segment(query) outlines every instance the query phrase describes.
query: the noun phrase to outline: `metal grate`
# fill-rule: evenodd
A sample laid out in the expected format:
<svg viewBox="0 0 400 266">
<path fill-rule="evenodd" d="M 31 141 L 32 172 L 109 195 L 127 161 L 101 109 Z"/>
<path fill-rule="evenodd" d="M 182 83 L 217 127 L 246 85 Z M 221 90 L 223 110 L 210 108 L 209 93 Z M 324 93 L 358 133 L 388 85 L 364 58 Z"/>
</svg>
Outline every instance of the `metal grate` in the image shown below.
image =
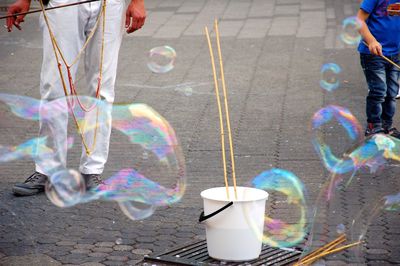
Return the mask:
<svg viewBox="0 0 400 266">
<path fill-rule="evenodd" d="M 202 241 L 190 244 L 167 251 L 160 254 L 146 257 L 145 260 L 150 262 L 169 263 L 173 265 L 200 265 L 204 266 L 219 265 L 264 265 L 266 266 L 271 265 L 278 266 L 291 265 L 299 259 L 301 254 L 301 250 L 291 249 L 284 249 L 274 248 L 264 245 L 258 259 L 246 262 L 222 262 L 214 259 L 208 256 L 206 241 Z"/>
</svg>

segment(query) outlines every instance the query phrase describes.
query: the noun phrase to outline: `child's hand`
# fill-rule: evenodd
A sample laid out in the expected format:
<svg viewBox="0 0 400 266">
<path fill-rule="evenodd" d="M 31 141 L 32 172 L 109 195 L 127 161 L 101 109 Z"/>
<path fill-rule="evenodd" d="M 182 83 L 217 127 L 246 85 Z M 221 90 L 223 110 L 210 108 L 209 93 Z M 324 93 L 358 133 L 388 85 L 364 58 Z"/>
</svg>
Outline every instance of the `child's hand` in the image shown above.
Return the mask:
<svg viewBox="0 0 400 266">
<path fill-rule="evenodd" d="M 368 47 L 370 52 L 374 55 L 383 56 L 382 50 L 382 46 L 378 41 L 374 41 L 372 42 L 368 45 Z"/>
</svg>

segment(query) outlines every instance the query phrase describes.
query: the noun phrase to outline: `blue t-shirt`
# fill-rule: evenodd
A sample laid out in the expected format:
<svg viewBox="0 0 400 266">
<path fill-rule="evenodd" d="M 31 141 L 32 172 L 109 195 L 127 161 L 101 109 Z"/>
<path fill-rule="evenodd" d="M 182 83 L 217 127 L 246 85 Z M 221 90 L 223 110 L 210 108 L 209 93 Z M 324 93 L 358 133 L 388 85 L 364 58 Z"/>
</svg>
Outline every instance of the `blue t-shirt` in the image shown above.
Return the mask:
<svg viewBox="0 0 400 266">
<path fill-rule="evenodd" d="M 400 47 L 400 16 L 389 16 L 387 9 L 389 5 L 400 1 L 398 0 L 364 0 L 361 5 L 361 9 L 370 14 L 366 22 L 371 33 L 382 46 L 384 55 L 387 56 L 393 55 L 399 53 Z M 361 41 L 358 50 L 361 54 L 362 53 L 370 54 L 368 47 Z"/>
</svg>

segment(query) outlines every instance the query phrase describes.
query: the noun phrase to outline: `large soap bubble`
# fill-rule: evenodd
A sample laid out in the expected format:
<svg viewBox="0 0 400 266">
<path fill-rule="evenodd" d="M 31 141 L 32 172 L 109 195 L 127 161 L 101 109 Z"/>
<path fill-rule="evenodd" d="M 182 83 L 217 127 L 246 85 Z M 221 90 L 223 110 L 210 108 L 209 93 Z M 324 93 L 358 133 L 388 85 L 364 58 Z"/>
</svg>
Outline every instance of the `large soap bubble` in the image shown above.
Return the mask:
<svg viewBox="0 0 400 266">
<path fill-rule="evenodd" d="M 290 217 L 273 217 L 274 215 L 270 213 L 265 214 L 265 219 L 264 234 L 258 231 L 256 226 L 250 217 L 247 217 L 250 224 L 258 237 L 262 239 L 263 243 L 275 247 L 292 247 L 303 241 L 307 231 L 307 208 L 305 196 L 305 188 L 301 180 L 292 173 L 282 169 L 273 169 L 264 172 L 257 176 L 252 180 L 251 185 L 256 188 L 266 190 L 270 195 L 268 202 L 274 202 L 274 208 L 284 209 L 292 214 Z M 280 200 L 275 200 L 279 197 Z"/>
<path fill-rule="evenodd" d="M 371 233 L 377 228 L 381 228 L 383 234 L 379 234 L 379 238 L 391 239 L 392 237 L 384 224 L 391 219 L 383 223 L 382 217 L 389 216 L 388 211 L 398 211 L 398 192 L 399 184 L 397 178 L 400 169 L 398 163 L 400 159 L 400 140 L 387 135 L 378 134 L 360 141 L 360 130 L 358 121 L 348 111 L 341 108 L 329 106 L 318 111 L 313 119 L 313 128 L 319 130 L 322 125 L 334 118 L 338 120 L 339 124 L 344 127 L 349 139 L 358 140 L 355 145 L 340 157 L 336 157 L 330 152 L 330 148 L 320 139 L 314 139 L 314 145 L 325 166 L 332 173 L 325 183 L 316 200 L 312 210 L 312 225 L 306 246 L 304 256 L 314 250 L 318 250 L 342 234 L 346 237 L 346 244 L 353 243 L 357 245 L 332 257 L 327 257 L 326 260 L 340 260 L 358 263 L 365 263 L 366 250 L 382 250 L 376 240 L 378 236 Z M 388 261 L 395 259 L 387 252 Z M 361 210 L 358 215 L 354 210 Z"/>
<path fill-rule="evenodd" d="M 145 218 L 152 214 L 156 207 L 168 205 L 178 202 L 182 197 L 186 189 L 185 168 L 184 156 L 173 129 L 165 119 L 150 107 L 144 104 L 111 105 L 104 101 L 89 97 L 80 96 L 78 99 L 74 97 L 68 97 L 46 102 L 41 102 L 40 107 L 31 112 L 27 112 L 33 103 L 37 104 L 37 100 L 26 97 L 19 98 L 12 95 L 1 94 L 0 100 L 4 101 L 19 117 L 36 120 L 41 119 L 53 119 L 58 116 L 62 117 L 69 114 L 75 117 L 80 135 L 89 142 L 85 133 L 94 132 L 100 127 L 111 122 L 110 115 L 112 111 L 112 127 L 127 138 L 127 142 L 134 148 L 131 156 L 126 156 L 127 162 L 132 162 L 133 167 L 120 169 L 112 176 L 105 179 L 104 183 L 84 194 L 82 192 L 82 180 L 80 174 L 72 170 L 62 169 L 53 169 L 47 193 L 54 204 L 58 206 L 66 207 L 99 199 L 118 201 L 125 214 L 129 213 L 130 219 L 138 219 Z M 79 105 L 95 106 L 91 112 L 83 112 Z M 10 153 L 10 149 L 4 149 L 0 157 Z M 49 133 L 45 138 L 51 138 L 57 131 Z M 17 159 L 22 156 L 16 155 L 6 155 Z M 29 141 L 25 146 L 34 147 Z M 143 152 L 147 154 L 147 159 L 143 159 Z"/>
<path fill-rule="evenodd" d="M 314 114 L 312 118 L 312 142 L 317 153 L 320 157 L 324 165 L 330 172 L 343 173 L 354 171 L 355 168 L 354 161 L 349 158 L 342 159 L 347 152 L 343 150 L 341 154 L 337 155 L 333 152 L 331 147 L 326 143 L 324 133 L 325 129 L 324 127 L 335 121 L 344 129 L 352 143 L 352 145 L 360 143 L 362 139 L 362 128 L 357 119 L 353 116 L 349 110 L 343 107 L 331 105 L 321 109 Z"/>
</svg>

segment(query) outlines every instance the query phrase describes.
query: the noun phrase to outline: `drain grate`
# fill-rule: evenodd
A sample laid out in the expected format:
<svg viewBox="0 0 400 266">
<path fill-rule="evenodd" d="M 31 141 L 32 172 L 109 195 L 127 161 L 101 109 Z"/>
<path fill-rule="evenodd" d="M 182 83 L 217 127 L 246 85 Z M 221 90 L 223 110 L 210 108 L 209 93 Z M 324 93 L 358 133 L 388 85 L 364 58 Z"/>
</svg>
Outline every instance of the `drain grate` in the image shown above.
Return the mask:
<svg viewBox="0 0 400 266">
<path fill-rule="evenodd" d="M 255 260 L 246 262 L 222 262 L 214 259 L 208 256 L 206 241 L 205 240 L 198 242 L 180 247 L 156 255 L 152 255 L 145 258 L 145 261 L 164 263 L 169 263 L 175 265 L 205 265 L 203 266 L 220 265 L 270 265 L 279 266 L 290 265 L 297 261 L 300 257 L 302 251 L 294 249 L 284 249 L 274 248 L 267 246 L 263 246 L 262 251 L 259 258 Z"/>
</svg>

